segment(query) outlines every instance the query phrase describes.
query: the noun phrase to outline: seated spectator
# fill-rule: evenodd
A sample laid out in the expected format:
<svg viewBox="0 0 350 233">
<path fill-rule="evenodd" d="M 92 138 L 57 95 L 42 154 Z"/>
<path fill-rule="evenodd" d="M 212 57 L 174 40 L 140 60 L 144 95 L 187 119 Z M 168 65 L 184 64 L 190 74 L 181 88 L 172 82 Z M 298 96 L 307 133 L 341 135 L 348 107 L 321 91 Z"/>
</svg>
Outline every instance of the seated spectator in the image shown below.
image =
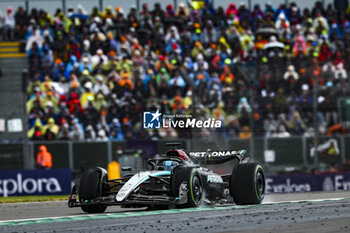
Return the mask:
<svg viewBox="0 0 350 233">
<path fill-rule="evenodd" d="M 82 107 L 84 108 L 88 105 L 87 104 L 88 101 L 93 102 L 95 99 L 95 94 L 91 91 L 92 89 L 92 83 L 90 82 L 86 82 L 84 88 L 85 86 L 85 92 L 81 95 L 80 102 Z"/>
<path fill-rule="evenodd" d="M 220 77 L 220 81 L 223 83 L 224 82 L 228 83 L 232 83 L 233 82 L 235 78 L 233 74 L 231 73 L 230 68 L 229 66 L 224 66 L 223 68 L 223 72 Z"/>
<path fill-rule="evenodd" d="M 96 96 L 95 107 L 97 111 L 99 111 L 103 109 L 101 108 L 107 108 L 107 100 L 106 102 L 105 97 L 100 91 L 99 94 L 98 92 Z"/>
<path fill-rule="evenodd" d="M 46 125 L 43 126 L 42 130 L 42 134 L 43 134 L 45 139 L 48 140 L 53 140 L 57 139 L 57 138 L 59 131 L 59 126 L 55 124 L 55 122 L 53 118 L 49 118 L 49 119 Z"/>
<path fill-rule="evenodd" d="M 2 31 L 3 35 L 3 40 L 7 40 L 10 41 L 14 40 L 14 36 L 16 23 L 15 18 L 13 14 L 13 10 L 12 7 L 8 7 L 5 14 L 4 18 L 3 29 Z"/>
<path fill-rule="evenodd" d="M 178 71 L 175 71 L 175 76 L 169 81 L 169 85 L 173 87 L 172 90 L 176 93 L 178 91 L 180 91 L 182 94 L 184 90 L 184 88 L 186 85 L 185 81 L 184 80 Z"/>
<path fill-rule="evenodd" d="M 39 49 L 42 49 L 43 39 L 43 38 L 40 34 L 39 32 L 38 34 L 38 30 L 33 30 L 33 34 L 29 37 L 26 44 L 25 51 L 29 52 L 32 48 L 34 43 L 38 46 Z"/>
<path fill-rule="evenodd" d="M 43 134 L 42 133 L 42 124 L 40 119 L 38 117 L 35 121 L 35 123 L 33 127 L 29 129 L 28 134 L 27 134 L 29 139 L 34 140 L 43 140 L 44 138 Z"/>
<path fill-rule="evenodd" d="M 283 138 L 290 137 L 290 133 L 288 132 L 287 132 L 286 128 L 282 125 L 278 126 L 278 127 L 277 131 L 274 136 L 279 138 Z"/>
<path fill-rule="evenodd" d="M 93 88 L 93 92 L 96 94 L 101 91 L 104 96 L 108 96 L 110 92 L 109 88 L 108 87 L 104 82 L 104 79 L 102 75 L 98 75 L 97 77 L 97 81 L 94 86 Z"/>
<path fill-rule="evenodd" d="M 24 38 L 27 32 L 28 24 L 28 17 L 27 13 L 22 6 L 19 6 L 17 11 L 15 15 L 15 23 L 16 21 L 15 33 L 17 38 L 22 39 Z"/>
<path fill-rule="evenodd" d="M 0 39 L 3 39 L 3 35 L 4 23 L 4 17 L 2 12 L 0 10 Z"/>
<path fill-rule="evenodd" d="M 85 140 L 90 141 L 95 141 L 96 137 L 96 133 L 92 125 L 88 125 L 85 129 Z"/>
<path fill-rule="evenodd" d="M 297 81 L 299 79 L 299 75 L 298 74 L 295 70 L 294 66 L 293 65 L 289 65 L 287 70 L 285 74 L 283 75 L 284 79 L 288 80 L 293 79 L 295 81 Z"/>
<path fill-rule="evenodd" d="M 106 55 L 105 56 L 102 49 L 97 49 L 96 53 L 93 57 L 92 55 L 91 62 L 93 67 L 100 63 L 104 64 L 102 65 L 107 65 L 108 63 L 108 59 Z"/>
</svg>

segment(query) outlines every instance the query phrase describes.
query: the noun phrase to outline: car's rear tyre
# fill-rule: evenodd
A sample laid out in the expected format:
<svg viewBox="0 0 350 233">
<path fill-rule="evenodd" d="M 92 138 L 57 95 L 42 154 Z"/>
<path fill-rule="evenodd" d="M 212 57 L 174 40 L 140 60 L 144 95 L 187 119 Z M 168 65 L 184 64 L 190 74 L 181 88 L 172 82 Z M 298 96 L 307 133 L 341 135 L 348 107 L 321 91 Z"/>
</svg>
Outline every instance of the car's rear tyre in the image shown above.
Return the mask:
<svg viewBox="0 0 350 233">
<path fill-rule="evenodd" d="M 94 170 L 94 171 L 86 173 L 83 175 L 80 181 L 79 190 L 79 198 L 80 202 L 85 203 L 83 202 L 88 201 L 101 196 L 103 195 L 103 184 L 107 179 L 107 174 L 102 174 L 102 172 L 98 170 Z M 107 206 L 108 205 L 100 204 L 94 204 L 92 205 L 85 205 L 81 206 L 81 208 L 84 212 L 91 213 L 102 213 L 106 210 Z M 103 176 L 102 178 L 101 180 L 101 176 Z"/>
<path fill-rule="evenodd" d="M 177 207 L 183 208 L 190 207 L 195 207 L 199 206 L 202 200 L 203 196 L 203 190 L 202 185 L 199 174 L 195 168 L 187 167 L 180 167 L 182 168 L 175 169 L 173 174 L 171 186 L 172 194 L 175 197 L 179 197 L 179 190 L 181 183 L 186 182 L 187 182 L 187 186 L 188 190 L 187 197 L 188 202 L 186 204 L 182 204 Z"/>
<path fill-rule="evenodd" d="M 230 180 L 230 194 L 236 204 L 241 205 L 256 204 L 260 204 L 264 198 L 265 192 L 265 178 L 264 173 L 262 168 L 259 164 L 253 163 L 247 163 L 243 164 L 239 164 L 234 166 Z"/>
</svg>

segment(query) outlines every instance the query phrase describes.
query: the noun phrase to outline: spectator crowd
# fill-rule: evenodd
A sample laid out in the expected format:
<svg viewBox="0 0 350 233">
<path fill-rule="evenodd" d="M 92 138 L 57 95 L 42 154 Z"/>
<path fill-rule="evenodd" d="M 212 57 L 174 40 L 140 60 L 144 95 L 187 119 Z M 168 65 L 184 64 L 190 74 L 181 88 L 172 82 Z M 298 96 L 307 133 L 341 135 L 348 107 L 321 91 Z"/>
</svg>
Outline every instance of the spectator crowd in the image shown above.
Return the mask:
<svg viewBox="0 0 350 233">
<path fill-rule="evenodd" d="M 317 1 L 312 9 L 301 9 L 293 2 L 276 8 L 268 1 L 262 7 L 258 4 L 250 10 L 244 3 L 214 8 L 210 0 L 205 0 L 202 4 L 186 5 L 180 2 L 177 8 L 170 4 L 163 8 L 159 2 L 151 6 L 145 2 L 139 11 L 133 5 L 128 13 L 119 7 L 106 7 L 102 12 L 95 8 L 90 12 L 86 12 L 83 6 L 79 5 L 76 10 L 70 8 L 64 13 L 59 8 L 53 16 L 42 10 L 32 9 L 29 14 L 19 7 L 16 13 L 8 7 L 2 29 L 3 38 L 15 36 L 26 41 L 25 51 L 28 57 L 28 96 L 27 109 L 29 126 L 28 137 L 33 140 L 112 140 L 207 137 L 213 135 L 235 138 L 249 138 L 253 136 L 286 137 L 293 135 L 312 135 L 314 127 L 314 108 L 317 104 L 317 131 L 324 134 L 346 133 L 346 129 L 340 125 L 337 104 L 338 98 L 350 96 L 349 70 L 350 66 L 350 8 L 347 1 L 337 1 L 325 7 Z M 142 112 L 158 110 L 164 114 L 189 114 L 198 119 L 214 118 L 223 122 L 220 129 L 178 129 L 168 128 L 146 131 L 142 126 Z"/>
</svg>

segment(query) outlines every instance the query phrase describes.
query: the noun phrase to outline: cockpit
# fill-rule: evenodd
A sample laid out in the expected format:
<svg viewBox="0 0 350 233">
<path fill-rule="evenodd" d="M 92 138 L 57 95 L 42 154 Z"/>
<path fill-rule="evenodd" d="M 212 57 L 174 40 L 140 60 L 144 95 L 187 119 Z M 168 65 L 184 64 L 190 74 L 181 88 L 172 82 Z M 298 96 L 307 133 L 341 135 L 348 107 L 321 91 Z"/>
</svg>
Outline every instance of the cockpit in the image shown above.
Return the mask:
<svg viewBox="0 0 350 233">
<path fill-rule="evenodd" d="M 153 159 L 149 159 L 147 162 L 148 165 L 151 170 L 162 170 L 171 171 L 176 167 L 180 165 L 188 164 L 192 164 L 192 161 L 184 150 L 178 149 L 173 149 L 175 150 L 170 150 L 164 155 Z"/>
<path fill-rule="evenodd" d="M 163 170 L 168 171 L 172 171 L 173 169 L 174 168 L 179 165 L 179 162 L 170 160 L 167 160 L 163 161 Z"/>
</svg>

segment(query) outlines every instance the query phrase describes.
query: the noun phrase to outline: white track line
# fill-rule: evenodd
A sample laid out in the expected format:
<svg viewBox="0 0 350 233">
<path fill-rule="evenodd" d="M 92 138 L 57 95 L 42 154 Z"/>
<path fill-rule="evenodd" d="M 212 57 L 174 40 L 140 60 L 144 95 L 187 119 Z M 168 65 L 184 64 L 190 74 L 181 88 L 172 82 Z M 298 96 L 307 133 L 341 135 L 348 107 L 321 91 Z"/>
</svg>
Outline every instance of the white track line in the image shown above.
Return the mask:
<svg viewBox="0 0 350 233">
<path fill-rule="evenodd" d="M 100 213 L 98 214 L 94 214 L 74 215 L 62 216 L 50 217 L 34 218 L 24 219 L 6 220 L 1 220 L 0 223 L 9 222 L 15 222 L 28 221 L 32 221 L 43 220 L 50 219 L 55 220 L 53 219 L 68 218 L 73 218 L 86 217 L 90 217 L 98 215 L 112 215 L 116 213 Z M 129 213 L 127 212 L 120 212 L 123 213 Z"/>
<path fill-rule="evenodd" d="M 119 213 L 99 213 L 101 214 L 80 215 L 76 215 L 60 216 L 52 217 L 32 218 L 25 219 L 7 220 L 1 220 L 0 223 L 11 222 L 16 222 L 29 221 L 48 220 L 52 220 L 64 218 L 71 218 L 88 217 L 92 217 L 97 215 L 112 216 L 115 214 L 119 214 Z M 345 199 L 347 198 L 325 198 L 323 199 L 306 199 L 289 201 L 285 201 L 273 202 L 274 201 L 263 202 L 262 205 L 276 204 L 291 203 L 311 202 L 333 201 L 341 200 Z M 122 214 L 135 213 L 133 212 L 120 212 L 121 215 Z M 221 206 L 216 206 L 219 207 Z"/>
<path fill-rule="evenodd" d="M 35 201 L 31 202 L 19 202 L 5 203 L 1 203 L 1 205 L 23 205 L 36 204 L 40 203 L 39 204 L 43 203 L 41 204 L 54 203 L 68 203 L 68 201 Z"/>
<path fill-rule="evenodd" d="M 271 204 L 288 203 L 292 203 L 309 202 L 313 202 L 330 201 L 334 201 L 346 199 L 348 198 L 341 198 L 330 198 L 314 199 L 304 199 L 296 200 L 288 201 L 290 200 L 282 201 L 277 201 L 279 202 L 272 201 L 268 201 L 264 202 L 264 200 L 262 204 Z"/>
</svg>

